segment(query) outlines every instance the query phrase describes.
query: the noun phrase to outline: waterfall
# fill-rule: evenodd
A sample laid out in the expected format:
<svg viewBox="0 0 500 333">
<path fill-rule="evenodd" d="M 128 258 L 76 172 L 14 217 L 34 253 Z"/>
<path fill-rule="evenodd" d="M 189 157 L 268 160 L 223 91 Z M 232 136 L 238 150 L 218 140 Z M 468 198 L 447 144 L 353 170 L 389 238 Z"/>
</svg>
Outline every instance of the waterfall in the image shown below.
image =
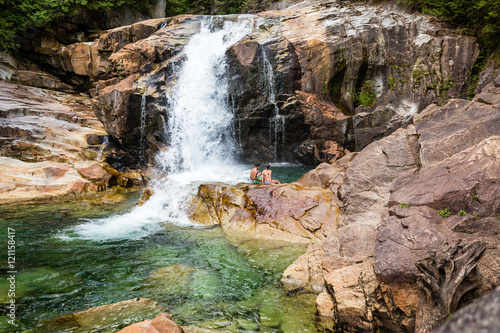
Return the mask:
<svg viewBox="0 0 500 333">
<path fill-rule="evenodd" d="M 255 19 L 248 15 L 241 15 L 236 22 L 219 17 L 203 20 L 199 32 L 191 37 L 184 49 L 185 60 L 176 70 L 178 79 L 177 83 L 167 96 L 168 117 L 165 126 L 165 136 L 168 140 L 168 148 L 157 155 L 155 159 L 160 168 L 156 178 L 152 180 L 154 194 L 143 206 L 134 208 L 130 213 L 99 220 L 93 220 L 73 228 L 69 237 L 77 236 L 81 238 L 92 239 L 127 238 L 142 237 L 159 230 L 161 223 L 166 222 L 181 225 L 192 225 L 186 213 L 186 207 L 191 197 L 195 194 L 200 183 L 219 181 L 230 183 L 248 181 L 249 169 L 234 162 L 237 150 L 233 122 L 234 114 L 227 97 L 228 85 L 226 71 L 227 67 L 225 54 L 228 48 L 252 31 Z M 143 135 L 142 128 L 146 105 L 144 96 L 141 105 L 141 144 Z"/>
<path fill-rule="evenodd" d="M 276 102 L 276 97 L 275 78 L 274 71 L 272 65 L 268 59 L 265 48 L 263 48 L 263 67 L 264 79 L 266 90 L 266 94 L 268 99 L 274 106 L 274 116 L 269 119 L 269 141 L 272 148 L 272 154 L 275 161 L 279 160 L 278 159 L 278 145 L 280 140 L 279 133 L 281 132 L 281 137 L 282 147 L 286 146 L 285 145 L 285 134 L 286 118 L 282 115 L 279 114 L 279 109 Z"/>
<path fill-rule="evenodd" d="M 140 135 L 141 133 L 140 142 L 140 156 L 141 160 L 144 160 L 145 150 L 146 134 L 145 136 L 146 120 L 146 96 L 147 95 L 143 94 L 141 100 L 141 108 L 140 129 Z"/>
<path fill-rule="evenodd" d="M 227 101 L 228 83 L 226 77 L 226 62 L 225 53 L 227 49 L 251 31 L 248 20 L 241 22 L 235 22 L 225 21 L 222 29 L 214 31 L 214 24 L 210 21 L 203 24 L 199 33 L 192 37 L 184 50 L 187 59 L 182 66 L 177 84 L 171 94 L 167 96 L 169 113 L 168 125 L 169 149 L 157 157 L 157 161 L 170 173 L 193 172 L 208 165 L 221 167 L 234 160 L 236 151 L 233 129 L 233 113 Z"/>
<path fill-rule="evenodd" d="M 96 158 L 96 161 L 102 162 L 101 161 L 104 150 L 105 149 L 108 142 L 108 136 L 104 136 L 103 139 L 103 141 L 98 152 L 98 154 Z"/>
</svg>

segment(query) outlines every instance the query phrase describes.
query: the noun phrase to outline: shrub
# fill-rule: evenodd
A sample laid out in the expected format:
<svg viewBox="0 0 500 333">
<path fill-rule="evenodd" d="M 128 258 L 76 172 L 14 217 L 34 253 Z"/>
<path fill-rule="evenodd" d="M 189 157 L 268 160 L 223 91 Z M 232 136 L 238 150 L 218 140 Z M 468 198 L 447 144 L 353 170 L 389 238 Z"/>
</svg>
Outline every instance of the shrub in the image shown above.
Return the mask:
<svg viewBox="0 0 500 333">
<path fill-rule="evenodd" d="M 360 105 L 371 106 L 375 100 L 376 96 L 374 88 L 375 87 L 373 81 L 369 80 L 368 80 L 363 83 L 363 84 L 359 93 L 356 94 L 355 99 L 356 104 Z"/>
<path fill-rule="evenodd" d="M 450 216 L 450 211 L 449 213 L 448 208 L 447 208 L 443 210 L 438 210 L 438 212 L 442 217 L 446 218 Z"/>
</svg>

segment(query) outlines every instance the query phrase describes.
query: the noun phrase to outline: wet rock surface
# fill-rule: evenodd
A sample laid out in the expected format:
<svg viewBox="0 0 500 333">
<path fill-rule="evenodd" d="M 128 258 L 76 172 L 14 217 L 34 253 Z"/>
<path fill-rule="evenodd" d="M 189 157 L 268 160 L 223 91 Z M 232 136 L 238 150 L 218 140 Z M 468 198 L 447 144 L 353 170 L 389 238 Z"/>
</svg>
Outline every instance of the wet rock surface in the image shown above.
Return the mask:
<svg viewBox="0 0 500 333">
<path fill-rule="evenodd" d="M 115 325 L 115 330 L 118 325 L 123 325 L 124 320 L 134 320 L 134 318 L 149 317 L 155 316 L 163 312 L 163 307 L 153 300 L 145 298 L 136 298 L 116 303 L 103 305 L 83 311 L 51 319 L 48 320 L 35 329 L 36 332 L 60 331 L 75 330 L 80 330 L 84 331 L 92 329 L 94 330 L 100 327 L 106 327 Z M 163 322 L 165 317 L 160 315 L 158 322 Z M 134 331 L 125 331 L 128 332 L 136 332 Z"/>
<path fill-rule="evenodd" d="M 133 324 L 119 331 L 119 333 L 184 333 L 184 331 L 179 325 L 175 323 L 172 317 L 166 313 L 161 313 L 153 319 L 149 321 L 145 321 Z"/>
</svg>

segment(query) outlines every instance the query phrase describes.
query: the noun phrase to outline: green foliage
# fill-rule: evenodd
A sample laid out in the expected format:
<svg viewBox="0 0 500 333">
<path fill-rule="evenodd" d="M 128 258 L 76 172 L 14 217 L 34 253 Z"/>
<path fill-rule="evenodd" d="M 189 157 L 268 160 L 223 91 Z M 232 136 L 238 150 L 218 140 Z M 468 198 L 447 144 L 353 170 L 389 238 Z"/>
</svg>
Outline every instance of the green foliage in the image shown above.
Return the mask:
<svg viewBox="0 0 500 333">
<path fill-rule="evenodd" d="M 81 9 L 100 10 L 109 10 L 124 5 L 146 12 L 156 0 L 100 0 L 94 1 L 82 0 L 0 0 L 0 10 L 2 14 L 0 17 L 0 50 L 11 51 L 19 46 L 18 37 L 24 38 L 29 37 L 32 31 L 37 28 L 47 25 L 64 15 L 72 15 L 78 13 Z"/>
<path fill-rule="evenodd" d="M 391 74 L 388 78 L 389 89 L 390 88 L 392 90 L 394 90 L 395 86 L 394 78 Z"/>
<path fill-rule="evenodd" d="M 411 204 L 405 203 L 401 203 L 398 205 L 402 208 L 408 208 L 410 205 Z"/>
<path fill-rule="evenodd" d="M 438 212 L 442 217 L 446 218 L 450 216 L 450 211 L 449 213 L 448 208 L 447 208 L 443 210 L 438 210 Z"/>
<path fill-rule="evenodd" d="M 368 80 L 363 83 L 363 84 L 360 91 L 355 97 L 355 101 L 357 105 L 361 105 L 370 106 L 375 102 L 376 96 L 374 89 L 374 85 L 373 81 L 369 80 Z"/>
<path fill-rule="evenodd" d="M 478 195 L 474 195 L 472 196 L 473 200 L 474 200 L 478 202 L 479 202 L 479 198 Z"/>
<path fill-rule="evenodd" d="M 458 214 L 460 216 L 465 216 L 466 214 L 467 213 L 463 210 L 460 210 Z"/>
<path fill-rule="evenodd" d="M 479 217 L 477 213 L 475 212 L 473 212 L 472 216 L 473 214 L 474 218 L 479 219 Z"/>
</svg>

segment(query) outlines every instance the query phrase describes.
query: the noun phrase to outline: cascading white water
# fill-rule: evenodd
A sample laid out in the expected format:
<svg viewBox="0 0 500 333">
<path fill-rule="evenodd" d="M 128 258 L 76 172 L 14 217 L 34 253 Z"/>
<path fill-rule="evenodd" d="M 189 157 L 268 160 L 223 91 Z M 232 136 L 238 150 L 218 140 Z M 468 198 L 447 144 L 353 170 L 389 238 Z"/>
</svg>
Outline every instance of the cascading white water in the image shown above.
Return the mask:
<svg viewBox="0 0 500 333">
<path fill-rule="evenodd" d="M 140 142 L 140 156 L 141 160 L 144 159 L 145 147 L 146 138 L 145 134 L 146 124 L 146 96 L 144 93 L 141 98 L 141 109 L 140 130 L 140 135 L 141 133 Z"/>
<path fill-rule="evenodd" d="M 191 224 L 185 212 L 184 206 L 195 193 L 200 183 L 205 182 L 221 181 L 229 183 L 248 181 L 249 170 L 235 162 L 235 146 L 233 122 L 233 112 L 227 102 L 226 50 L 252 31 L 255 19 L 250 16 L 240 16 L 237 21 L 225 20 L 221 29 L 216 30 L 212 21 L 203 21 L 199 33 L 192 37 L 184 49 L 185 60 L 178 70 L 178 80 L 174 88 L 168 96 L 168 119 L 165 127 L 166 135 L 169 139 L 169 148 L 157 155 L 156 160 L 161 169 L 153 185 L 155 194 L 142 206 L 134 208 L 130 213 L 101 220 L 94 220 L 76 227 L 70 233 L 70 237 L 94 239 L 126 238 L 141 237 L 159 230 L 159 222 L 166 222 L 187 225 Z"/>
<path fill-rule="evenodd" d="M 103 139 L 103 141 L 97 155 L 96 160 L 100 162 L 102 158 L 104 150 L 105 149 L 108 142 L 108 136 L 104 136 Z"/>
<path fill-rule="evenodd" d="M 168 99 L 169 108 L 168 131 L 167 135 L 170 139 L 168 150 L 157 157 L 157 161 L 170 172 L 177 173 L 181 171 L 193 171 L 208 165 L 223 167 L 229 161 L 233 161 L 235 151 L 233 134 L 231 130 L 233 120 L 232 111 L 227 102 L 228 83 L 225 78 L 226 66 L 225 53 L 228 47 L 238 41 L 249 32 L 248 23 L 244 24 L 237 22 L 225 22 L 223 29 L 214 32 L 210 30 L 210 23 L 204 24 L 198 34 L 192 37 L 184 51 L 187 58 L 182 67 L 177 84 Z"/>
<path fill-rule="evenodd" d="M 276 102 L 276 98 L 275 79 L 273 67 L 267 57 L 266 51 L 264 47 L 263 49 L 263 62 L 264 66 L 263 70 L 264 74 L 265 85 L 267 89 L 267 98 L 274 106 L 275 113 L 273 118 L 269 118 L 269 141 L 272 146 L 272 151 L 274 160 L 277 161 L 278 159 L 278 152 L 279 134 L 281 131 L 281 138 L 283 146 L 285 142 L 285 134 L 286 118 L 282 115 L 279 114 L 279 109 Z"/>
</svg>

